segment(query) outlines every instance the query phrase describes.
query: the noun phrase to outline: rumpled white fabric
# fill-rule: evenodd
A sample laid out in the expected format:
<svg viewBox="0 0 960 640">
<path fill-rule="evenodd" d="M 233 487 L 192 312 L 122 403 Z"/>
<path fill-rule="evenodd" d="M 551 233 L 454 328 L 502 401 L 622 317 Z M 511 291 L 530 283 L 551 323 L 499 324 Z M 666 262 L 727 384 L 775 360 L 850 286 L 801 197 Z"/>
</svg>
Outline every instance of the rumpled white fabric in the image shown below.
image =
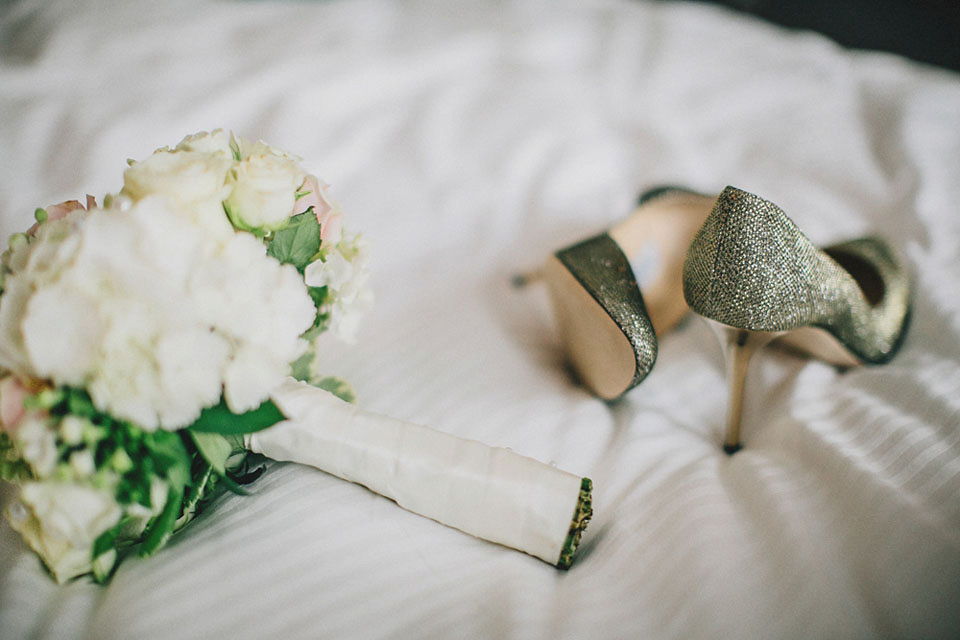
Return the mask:
<svg viewBox="0 0 960 640">
<path fill-rule="evenodd" d="M 275 464 L 246 498 L 227 494 L 153 558 L 128 560 L 105 589 L 84 580 L 57 587 L 6 523 L 0 524 L 0 635 L 4 638 L 778 638 L 957 637 L 960 626 L 960 136 L 960 77 L 886 54 L 846 52 L 818 35 L 792 33 L 700 4 L 602 0 L 535 2 L 345 0 L 330 2 L 83 2 L 19 0 L 0 8 L 0 230 L 5 235 L 29 226 L 34 207 L 119 189 L 125 158 L 140 158 L 197 130 L 224 127 L 298 153 L 332 188 L 352 228 L 371 240 L 376 303 L 352 348 L 329 341 L 324 369 L 353 381 L 362 407 L 538 458 L 595 481 L 595 515 L 572 570 L 560 572 L 540 561 L 414 515 L 359 486 L 299 465 Z M 730 459 L 719 449 L 726 395 L 720 351 L 707 327 L 695 317 L 662 340 L 653 374 L 621 401 L 605 404 L 575 386 L 564 366 L 542 288 L 512 289 L 511 275 L 536 267 L 549 252 L 617 222 L 641 189 L 665 181 L 716 192 L 730 183 L 778 202 L 818 244 L 869 233 L 885 235 L 907 254 L 915 282 L 912 328 L 901 353 L 890 365 L 839 373 L 825 364 L 776 353 L 761 353 L 747 389 L 744 450 Z"/>
</svg>

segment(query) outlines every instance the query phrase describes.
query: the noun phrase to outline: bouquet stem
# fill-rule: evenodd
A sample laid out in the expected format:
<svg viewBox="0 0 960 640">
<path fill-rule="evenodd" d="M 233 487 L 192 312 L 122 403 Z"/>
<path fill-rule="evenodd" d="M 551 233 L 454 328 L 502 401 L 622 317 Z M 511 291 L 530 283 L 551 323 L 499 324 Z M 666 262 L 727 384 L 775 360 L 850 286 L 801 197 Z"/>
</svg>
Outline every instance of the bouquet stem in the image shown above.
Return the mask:
<svg viewBox="0 0 960 640">
<path fill-rule="evenodd" d="M 364 486 L 392 500 L 404 508 L 477 537 L 522 551 L 560 567 L 568 567 L 590 514 L 591 481 L 504 448 L 496 448 L 419 425 L 363 411 L 325 391 L 291 379 L 274 392 L 272 399 L 288 419 L 245 437 L 246 448 L 276 460 L 302 463 Z"/>
</svg>

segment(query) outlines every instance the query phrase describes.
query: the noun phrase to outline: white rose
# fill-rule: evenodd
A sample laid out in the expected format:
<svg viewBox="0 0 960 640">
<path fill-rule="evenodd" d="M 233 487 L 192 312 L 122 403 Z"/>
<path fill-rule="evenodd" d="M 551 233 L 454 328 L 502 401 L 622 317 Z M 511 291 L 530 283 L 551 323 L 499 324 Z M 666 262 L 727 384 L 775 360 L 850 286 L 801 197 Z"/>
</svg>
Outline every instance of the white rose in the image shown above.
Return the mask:
<svg viewBox="0 0 960 640">
<path fill-rule="evenodd" d="M 90 571 L 92 567 L 92 546 L 97 537 L 121 520 L 122 510 L 109 492 L 72 484 L 45 482 L 27 482 L 21 486 L 20 501 L 12 504 L 6 514 L 11 525 L 40 557 L 59 583 Z"/>
<path fill-rule="evenodd" d="M 124 186 L 121 192 L 136 201 L 150 195 L 162 195 L 174 200 L 184 202 L 192 202 L 206 199 L 223 193 L 226 175 L 230 167 L 230 160 L 219 153 L 187 151 L 179 152 L 160 150 L 142 161 L 133 163 L 124 173 Z"/>
<path fill-rule="evenodd" d="M 124 187 L 120 192 L 137 202 L 151 195 L 161 195 L 186 208 L 190 213 L 193 222 L 206 231 L 222 236 L 233 231 L 223 211 L 223 200 L 230 191 L 224 184 L 233 160 L 229 155 L 218 151 L 171 151 L 161 150 L 142 161 L 133 163 L 124 173 Z"/>
<path fill-rule="evenodd" d="M 233 158 L 233 152 L 230 145 L 230 134 L 221 129 L 217 129 L 210 132 L 201 132 L 185 136 L 175 147 L 173 151 L 192 151 L 224 154 L 229 158 Z"/>
<path fill-rule="evenodd" d="M 245 160 L 257 156 L 275 156 L 287 159 L 298 164 L 302 161 L 300 157 L 280 149 L 275 148 L 266 143 L 261 140 L 253 141 L 231 133 L 231 147 L 239 160 Z"/>
<path fill-rule="evenodd" d="M 252 156 L 234 165 L 227 180 L 233 190 L 223 203 L 232 222 L 237 228 L 254 231 L 268 231 L 282 228 L 293 213 L 297 188 L 302 184 L 305 174 L 292 157 L 270 153 Z"/>
</svg>

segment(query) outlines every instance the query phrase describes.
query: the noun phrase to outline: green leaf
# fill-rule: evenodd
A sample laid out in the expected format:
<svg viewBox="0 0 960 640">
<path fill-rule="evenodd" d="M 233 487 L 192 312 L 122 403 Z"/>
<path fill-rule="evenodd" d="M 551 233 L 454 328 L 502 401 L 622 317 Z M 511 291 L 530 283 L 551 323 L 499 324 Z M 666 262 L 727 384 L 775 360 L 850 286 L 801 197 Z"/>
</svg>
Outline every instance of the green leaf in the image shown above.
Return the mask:
<svg viewBox="0 0 960 640">
<path fill-rule="evenodd" d="M 318 287 L 314 286 L 309 286 L 307 290 L 314 304 L 314 306 L 318 308 L 327 302 L 328 294 L 328 286 L 322 286 Z"/>
<path fill-rule="evenodd" d="M 313 326 L 306 331 L 300 337 L 308 342 L 312 342 L 316 338 L 327 330 L 330 318 L 329 314 L 318 314 L 315 319 Z"/>
<path fill-rule="evenodd" d="M 291 363 L 291 368 L 290 375 L 297 380 L 305 382 L 309 382 L 312 374 L 312 365 L 315 355 L 312 348 Z"/>
<path fill-rule="evenodd" d="M 180 512 L 174 524 L 174 530 L 180 529 L 192 520 L 199 513 L 199 504 L 201 499 L 205 497 L 211 485 L 215 483 L 216 479 L 211 466 L 207 465 L 201 475 L 195 479 Z"/>
<path fill-rule="evenodd" d="M 119 535 L 135 518 L 128 516 L 123 518 L 114 526 L 100 534 L 96 539 L 92 547 L 92 560 L 106 552 L 116 547 L 117 540 Z"/>
<path fill-rule="evenodd" d="M 116 549 L 110 549 L 106 552 L 94 557 L 91 565 L 95 582 L 99 584 L 105 584 L 113 574 L 118 564 L 119 554 Z"/>
<path fill-rule="evenodd" d="M 200 416 L 188 429 L 192 432 L 207 432 L 218 433 L 223 435 L 249 433 L 267 428 L 286 418 L 273 402 L 268 399 L 257 408 L 241 414 L 233 414 L 222 399 L 219 404 L 203 410 Z"/>
<path fill-rule="evenodd" d="M 212 432 L 203 432 L 189 431 L 190 435 L 200 454 L 204 459 L 215 471 L 221 475 L 225 475 L 226 471 L 225 466 L 226 461 L 233 451 L 233 447 L 227 439 L 221 434 Z"/>
<path fill-rule="evenodd" d="M 293 264 L 301 273 L 319 252 L 321 242 L 320 231 L 320 226 L 312 212 L 308 211 L 289 218 L 287 226 L 272 235 L 267 248 L 267 253 L 283 263 Z"/>
<path fill-rule="evenodd" d="M 229 490 L 236 495 L 247 496 L 251 494 L 238 483 L 228 476 L 224 475 L 219 478 L 219 481 Z"/>
<path fill-rule="evenodd" d="M 31 410 L 50 410 L 62 402 L 66 397 L 66 392 L 61 388 L 55 389 L 44 389 L 36 394 L 25 397 L 23 402 L 26 409 Z"/>
<path fill-rule="evenodd" d="M 145 557 L 153 554 L 164 545 L 172 533 L 180 510 L 182 496 L 182 492 L 171 487 L 168 493 L 167 499 L 163 509 L 160 514 L 150 521 L 144 535 L 144 541 L 140 549 L 140 556 Z"/>
<path fill-rule="evenodd" d="M 21 458 L 16 449 L 13 442 L 5 432 L 0 432 L 0 479 L 7 480 L 11 482 L 18 482 L 30 479 L 32 474 L 29 464 Z"/>
<path fill-rule="evenodd" d="M 347 381 L 337 377 L 326 377 L 310 382 L 315 386 L 331 393 L 343 400 L 350 403 L 354 403 L 356 399 L 355 391 Z"/>
<path fill-rule="evenodd" d="M 67 389 L 68 412 L 74 415 L 89 418 L 94 416 L 98 413 L 89 396 L 85 391 L 71 388 Z"/>
<path fill-rule="evenodd" d="M 143 443 L 149 450 L 158 471 L 163 472 L 168 480 L 174 488 L 182 489 L 189 481 L 190 458 L 182 440 L 178 434 L 159 430 L 154 432 L 144 434 Z"/>
</svg>

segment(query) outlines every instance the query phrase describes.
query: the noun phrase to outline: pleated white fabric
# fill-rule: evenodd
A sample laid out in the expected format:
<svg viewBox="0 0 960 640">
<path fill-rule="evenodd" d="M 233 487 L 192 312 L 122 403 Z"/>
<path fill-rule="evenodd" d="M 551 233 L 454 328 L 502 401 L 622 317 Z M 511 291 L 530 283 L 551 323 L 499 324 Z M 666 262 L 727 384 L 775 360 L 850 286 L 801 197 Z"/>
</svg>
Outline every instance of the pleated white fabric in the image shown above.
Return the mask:
<svg viewBox="0 0 960 640">
<path fill-rule="evenodd" d="M 479 540 L 411 513 L 361 487 L 295 464 L 274 464 L 245 497 L 224 496 L 153 558 L 127 560 L 107 588 L 81 580 L 58 588 L 5 521 L 0 527 L 0 635 L 4 638 L 771 638 L 958 637 L 960 614 L 960 77 L 884 54 L 847 52 L 814 34 L 788 32 L 699 4 L 628 1 L 514 2 L 347 0 L 332 2 L 86 2 L 19 0 L 0 8 L 0 229 L 5 235 L 28 226 L 35 206 L 119 190 L 125 158 L 141 158 L 191 132 L 222 126 L 295 152 L 330 185 L 351 230 L 362 230 L 372 244 L 376 304 L 353 347 L 328 341 L 324 369 L 353 381 L 363 408 L 515 451 L 594 479 L 596 514 L 573 569 L 562 573 L 533 557 Z M 708 328 L 694 318 L 663 339 L 653 374 L 619 403 L 601 403 L 571 382 L 554 335 L 544 290 L 511 288 L 510 276 L 535 267 L 552 250 L 608 227 L 627 212 L 640 189 L 666 181 L 710 192 L 733 184 L 778 202 L 818 244 L 867 233 L 884 234 L 906 253 L 916 283 L 911 331 L 901 354 L 889 365 L 840 373 L 823 364 L 776 353 L 760 354 L 747 389 L 744 451 L 729 459 L 719 449 L 726 392 L 720 353 Z"/>
</svg>

